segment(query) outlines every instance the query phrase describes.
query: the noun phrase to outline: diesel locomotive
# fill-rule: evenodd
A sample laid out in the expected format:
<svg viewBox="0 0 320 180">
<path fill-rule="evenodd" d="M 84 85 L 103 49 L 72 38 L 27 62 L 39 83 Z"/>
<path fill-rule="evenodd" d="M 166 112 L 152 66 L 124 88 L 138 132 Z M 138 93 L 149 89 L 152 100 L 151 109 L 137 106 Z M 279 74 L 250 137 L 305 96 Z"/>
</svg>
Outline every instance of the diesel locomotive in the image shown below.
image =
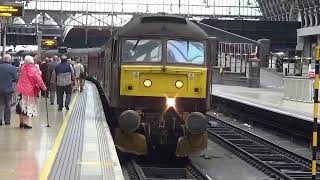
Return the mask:
<svg viewBox="0 0 320 180">
<path fill-rule="evenodd" d="M 211 78 L 211 67 L 216 59 L 217 39 L 208 36 L 197 24 L 182 17 L 167 15 L 158 14 L 146 16 L 134 16 L 127 24 L 121 28 L 110 38 L 105 47 L 83 50 L 72 49 L 67 51 L 70 57 L 87 57 L 82 59 L 89 75 L 98 81 L 101 86 L 108 109 L 108 122 L 117 148 L 124 152 L 139 155 L 145 155 L 153 151 L 160 150 L 160 152 L 174 152 L 176 156 L 183 157 L 203 151 L 207 146 L 208 135 L 206 131 L 207 121 L 205 115 L 210 106 Z M 54 51 L 47 54 L 52 55 L 58 53 Z"/>
<path fill-rule="evenodd" d="M 206 118 L 204 114 L 209 108 L 211 83 L 211 65 L 216 59 L 217 40 L 209 36 L 193 22 L 180 16 L 161 15 L 135 16 L 114 34 L 106 45 L 103 86 L 105 96 L 112 114 L 113 134 L 116 147 L 124 152 L 140 155 L 144 155 L 156 149 L 174 149 L 176 156 L 182 157 L 203 151 L 207 146 Z"/>
</svg>

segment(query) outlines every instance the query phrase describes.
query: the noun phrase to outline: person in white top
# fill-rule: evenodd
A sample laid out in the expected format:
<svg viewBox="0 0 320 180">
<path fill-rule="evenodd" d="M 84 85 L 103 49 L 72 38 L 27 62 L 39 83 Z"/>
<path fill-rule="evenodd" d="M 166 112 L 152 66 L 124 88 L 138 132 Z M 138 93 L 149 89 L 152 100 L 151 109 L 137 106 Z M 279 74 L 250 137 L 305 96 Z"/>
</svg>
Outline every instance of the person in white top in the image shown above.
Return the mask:
<svg viewBox="0 0 320 180">
<path fill-rule="evenodd" d="M 80 92 L 82 92 L 83 88 L 81 76 L 82 73 L 84 73 L 84 66 L 80 63 L 80 59 L 81 58 L 77 59 L 76 63 L 73 65 L 75 74 L 75 81 L 76 79 L 75 83 L 76 89 L 77 90 L 79 91 L 79 87 L 80 87 Z"/>
</svg>

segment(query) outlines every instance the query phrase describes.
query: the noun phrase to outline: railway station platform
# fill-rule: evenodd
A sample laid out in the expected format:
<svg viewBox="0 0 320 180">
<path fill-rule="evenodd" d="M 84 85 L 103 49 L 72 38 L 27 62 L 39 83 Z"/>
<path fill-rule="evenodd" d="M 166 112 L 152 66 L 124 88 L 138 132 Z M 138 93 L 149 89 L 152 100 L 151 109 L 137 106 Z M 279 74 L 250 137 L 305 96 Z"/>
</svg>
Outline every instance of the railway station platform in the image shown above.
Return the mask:
<svg viewBox="0 0 320 180">
<path fill-rule="evenodd" d="M 284 94 L 283 89 L 279 88 L 250 88 L 238 86 L 233 86 L 214 84 L 212 87 L 212 95 L 215 96 L 240 103 L 276 113 L 295 118 L 312 122 L 313 120 L 313 103 L 307 103 L 295 101 L 287 100 L 283 98 Z"/>
<path fill-rule="evenodd" d="M 94 84 L 87 81 L 83 92 L 74 94 L 71 103 L 70 110 L 57 111 L 57 106 L 49 106 L 49 118 L 51 127 L 47 128 L 45 98 L 39 98 L 39 116 L 32 120 L 32 124 L 33 128 L 29 130 L 18 128 L 19 122 L 18 116 L 13 114 L 11 126 L 0 126 L 0 179 L 13 180 L 36 180 L 57 179 L 61 180 L 66 179 L 78 179 L 76 180 L 88 179 L 92 180 L 99 179 L 111 179 L 120 180 L 124 179 L 116 151 L 110 131 L 105 118 L 103 109 L 97 89 Z"/>
</svg>

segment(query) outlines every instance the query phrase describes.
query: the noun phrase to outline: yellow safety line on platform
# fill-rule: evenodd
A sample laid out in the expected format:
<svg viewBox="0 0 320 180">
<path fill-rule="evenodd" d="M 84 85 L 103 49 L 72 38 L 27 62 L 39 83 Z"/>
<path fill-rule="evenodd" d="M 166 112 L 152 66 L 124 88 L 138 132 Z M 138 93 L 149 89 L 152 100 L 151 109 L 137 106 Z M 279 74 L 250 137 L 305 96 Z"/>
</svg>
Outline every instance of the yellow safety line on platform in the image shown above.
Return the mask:
<svg viewBox="0 0 320 180">
<path fill-rule="evenodd" d="M 62 126 L 61 127 L 56 138 L 53 146 L 46 163 L 40 174 L 40 180 L 47 180 L 48 177 L 51 171 L 54 161 L 56 157 L 62 141 L 67 126 L 71 116 L 71 113 L 75 104 L 78 94 L 78 92 L 74 97 L 71 103 L 70 109 L 64 117 Z"/>
</svg>

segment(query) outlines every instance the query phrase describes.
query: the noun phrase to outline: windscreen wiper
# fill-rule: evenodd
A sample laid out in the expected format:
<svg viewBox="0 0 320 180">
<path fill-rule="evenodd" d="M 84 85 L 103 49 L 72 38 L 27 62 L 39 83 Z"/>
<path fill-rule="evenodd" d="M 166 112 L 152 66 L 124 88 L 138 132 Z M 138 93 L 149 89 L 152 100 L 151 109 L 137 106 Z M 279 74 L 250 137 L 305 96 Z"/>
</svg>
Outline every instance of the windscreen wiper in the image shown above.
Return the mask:
<svg viewBox="0 0 320 180">
<path fill-rule="evenodd" d="M 136 51 L 135 50 L 137 46 L 140 41 L 141 40 L 137 40 L 137 41 L 132 50 L 132 51 Z"/>
<path fill-rule="evenodd" d="M 189 46 L 189 41 L 187 41 L 187 56 L 188 58 Z"/>
</svg>

